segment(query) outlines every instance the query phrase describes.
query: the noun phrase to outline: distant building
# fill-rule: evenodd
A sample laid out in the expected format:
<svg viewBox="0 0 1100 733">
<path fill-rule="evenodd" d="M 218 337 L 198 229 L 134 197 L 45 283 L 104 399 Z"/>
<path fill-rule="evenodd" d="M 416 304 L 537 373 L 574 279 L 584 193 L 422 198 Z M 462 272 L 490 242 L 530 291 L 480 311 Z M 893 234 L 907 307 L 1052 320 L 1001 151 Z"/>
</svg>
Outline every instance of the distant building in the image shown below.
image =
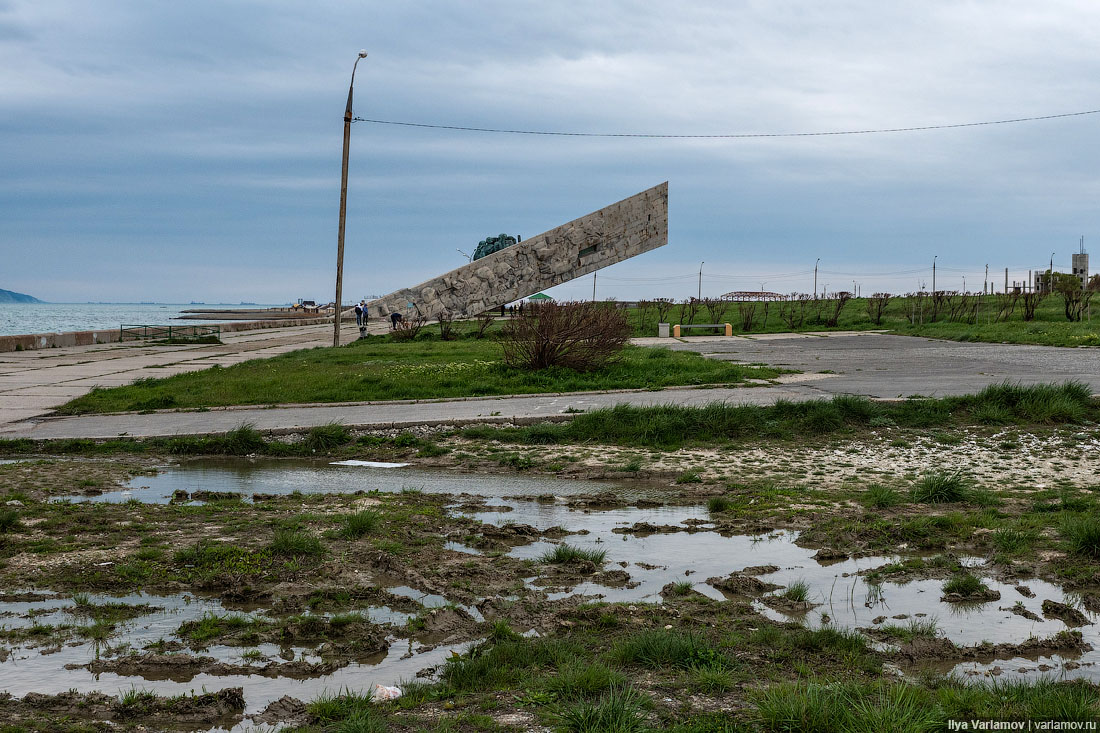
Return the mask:
<svg viewBox="0 0 1100 733">
<path fill-rule="evenodd" d="M 1087 287 L 1089 275 L 1089 257 L 1084 248 L 1084 237 L 1081 236 L 1079 252 L 1071 255 L 1071 273 L 1080 280 L 1083 289 Z M 1048 292 L 1052 289 L 1047 266 L 1034 271 L 1034 289 L 1041 292 Z"/>
<path fill-rule="evenodd" d="M 1086 288 L 1088 284 L 1088 254 L 1084 248 L 1084 238 L 1082 235 L 1080 245 L 1080 252 L 1072 254 L 1072 274 L 1080 279 L 1082 285 L 1082 289 Z"/>
</svg>

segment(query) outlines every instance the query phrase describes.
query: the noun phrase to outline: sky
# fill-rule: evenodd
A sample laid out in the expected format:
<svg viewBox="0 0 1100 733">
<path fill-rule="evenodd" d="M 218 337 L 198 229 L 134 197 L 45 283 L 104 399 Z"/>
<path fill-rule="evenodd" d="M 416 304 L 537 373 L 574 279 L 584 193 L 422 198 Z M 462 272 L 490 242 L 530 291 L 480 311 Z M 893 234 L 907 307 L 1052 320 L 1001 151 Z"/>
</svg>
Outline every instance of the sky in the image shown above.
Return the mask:
<svg viewBox="0 0 1100 733">
<path fill-rule="evenodd" d="M 367 119 L 447 125 L 552 131 L 694 135 L 824 132 L 960 124 L 1089 111 L 1100 108 L 1100 3 L 1068 0 L 895 0 L 732 0 L 708 2 L 461 0 L 410 2 L 79 0 L 0 0 L 0 287 L 56 302 L 115 301 L 287 303 L 299 298 L 328 302 L 334 298 L 343 114 L 353 62 L 365 48 L 355 79 L 354 113 Z M 813 291 L 815 264 L 819 289 L 904 292 L 931 286 L 933 260 L 939 289 L 982 290 L 987 264 L 991 281 L 1024 280 L 1029 268 L 1067 268 L 1082 236 L 1100 270 L 1100 113 L 1031 122 L 881 134 L 721 139 L 585 138 L 481 133 L 356 122 L 352 125 L 344 281 L 344 302 L 398 290 L 459 266 L 482 238 L 501 233 L 534 235 L 668 180 L 669 245 L 598 272 L 598 298 L 717 296 L 733 290 Z M 561 299 L 590 299 L 592 276 L 547 291 Z"/>
</svg>

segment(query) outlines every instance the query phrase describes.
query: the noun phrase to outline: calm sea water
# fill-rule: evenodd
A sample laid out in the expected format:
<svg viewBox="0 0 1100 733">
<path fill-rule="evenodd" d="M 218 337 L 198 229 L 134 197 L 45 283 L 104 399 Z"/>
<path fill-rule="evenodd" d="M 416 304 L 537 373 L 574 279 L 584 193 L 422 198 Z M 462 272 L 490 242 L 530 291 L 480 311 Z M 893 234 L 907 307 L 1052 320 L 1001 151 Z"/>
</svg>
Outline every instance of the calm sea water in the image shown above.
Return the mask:
<svg viewBox="0 0 1100 733">
<path fill-rule="evenodd" d="M 184 310 L 197 309 L 214 309 L 235 310 L 272 307 L 266 305 L 250 306 L 232 305 L 168 304 L 71 304 L 50 303 L 46 304 L 0 304 L 0 335 L 14 335 L 39 333 L 118 329 L 122 325 L 166 325 L 211 322 L 217 322 L 224 319 L 213 318 L 208 321 L 175 320 Z"/>
</svg>

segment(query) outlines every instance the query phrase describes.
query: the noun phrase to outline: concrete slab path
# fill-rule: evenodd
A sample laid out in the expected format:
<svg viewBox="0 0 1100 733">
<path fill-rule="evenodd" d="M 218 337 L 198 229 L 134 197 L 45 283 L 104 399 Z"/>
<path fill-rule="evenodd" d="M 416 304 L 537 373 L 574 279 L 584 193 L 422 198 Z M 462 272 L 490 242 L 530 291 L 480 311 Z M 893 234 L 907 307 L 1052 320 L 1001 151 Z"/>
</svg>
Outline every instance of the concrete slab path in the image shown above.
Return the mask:
<svg viewBox="0 0 1100 733">
<path fill-rule="evenodd" d="M 682 342 L 669 339 L 638 339 L 635 343 L 702 352 L 712 358 L 789 367 L 803 372 L 785 377 L 778 384 L 726 388 L 520 396 L 453 400 L 212 409 L 201 411 L 43 418 L 52 407 L 96 385 L 122 384 L 144 376 L 159 376 L 330 343 L 332 326 L 310 326 L 239 334 L 220 347 L 129 347 L 130 353 L 114 351 L 120 347 L 82 347 L 68 354 L 37 355 L 44 361 L 34 362 L 35 352 L 0 355 L 0 437 L 34 439 L 137 437 L 222 433 L 247 422 L 265 431 L 288 431 L 337 422 L 353 427 L 380 427 L 461 422 L 494 422 L 548 418 L 567 419 L 569 414 L 617 404 L 647 405 L 664 404 L 699 405 L 716 400 L 766 405 L 781 399 L 827 398 L 842 393 L 894 399 L 915 394 L 934 396 L 971 393 L 987 385 L 1004 381 L 1031 383 L 1081 380 L 1100 393 L 1100 350 L 949 342 L 865 332 L 832 332 L 816 334 L 777 334 L 751 338 L 695 337 Z M 344 338 L 357 336 L 353 327 Z"/>
<path fill-rule="evenodd" d="M 0 431 L 50 413 L 59 406 L 98 387 L 126 385 L 140 378 L 161 377 L 208 368 L 216 364 L 226 366 L 250 359 L 270 357 L 298 349 L 332 345 L 332 324 L 309 325 L 223 333 L 222 344 L 198 345 L 164 345 L 154 346 L 131 342 L 0 353 Z M 345 344 L 358 337 L 358 329 L 345 323 L 341 331 L 341 339 Z M 387 329 L 385 323 L 371 323 L 371 333 L 383 333 Z"/>
</svg>

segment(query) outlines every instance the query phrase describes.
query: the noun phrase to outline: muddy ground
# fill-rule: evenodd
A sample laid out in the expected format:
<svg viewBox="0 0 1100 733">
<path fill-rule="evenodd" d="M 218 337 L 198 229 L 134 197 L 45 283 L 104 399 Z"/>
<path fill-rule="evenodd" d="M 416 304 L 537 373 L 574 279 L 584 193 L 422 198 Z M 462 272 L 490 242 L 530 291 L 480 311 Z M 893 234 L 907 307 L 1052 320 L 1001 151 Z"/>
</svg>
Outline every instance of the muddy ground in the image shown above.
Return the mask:
<svg viewBox="0 0 1100 733">
<path fill-rule="evenodd" d="M 848 437 L 656 451 L 604 446 L 518 446 L 423 430 L 420 447 L 361 447 L 338 458 L 398 460 L 456 475 L 547 476 L 575 479 L 569 493 L 495 496 L 420 492 L 248 494 L 184 491 L 165 503 L 53 501 L 60 497 L 91 499 L 141 485 L 141 477 L 189 466 L 190 461 L 164 455 L 39 456 L 0 466 L 0 673 L 16 659 L 68 660 L 57 666 L 73 675 L 110 677 L 99 692 L 70 692 L 45 680 L 39 693 L 0 697 L 0 714 L 12 730 L 199 730 L 281 724 L 324 731 L 357 714 L 378 721 L 376 730 L 573 730 L 570 714 L 603 704 L 609 694 L 636 695 L 638 724 L 659 729 L 724 730 L 705 721 L 770 731 L 764 694 L 827 679 L 862 685 L 913 683 L 932 696 L 953 683 L 928 681 L 934 672 L 995 678 L 1003 673 L 1077 672 L 1088 690 L 1100 597 L 1100 555 L 1075 540 L 1071 524 L 1096 521 L 1100 500 L 1100 430 L 1079 427 L 952 430 L 929 435 L 894 428 Z M 789 543 L 821 569 L 840 563 L 837 575 L 897 593 L 927 587 L 942 609 L 981 603 L 986 612 L 1040 625 L 998 641 L 919 623 L 929 615 L 897 607 L 853 628 L 833 627 L 835 599 L 814 587 L 804 595 L 782 562 L 754 569 L 738 558 L 707 558 L 713 576 L 671 575 L 677 567 L 695 568 L 691 545 L 745 537 Z M 407 656 L 411 678 L 420 660 L 444 681 L 408 686 L 402 701 L 368 709 L 322 697 L 323 682 Z M 683 557 L 603 559 L 584 554 L 542 562 L 542 552 L 558 546 L 590 550 L 662 536 L 677 542 Z M 309 696 L 284 695 L 255 706 L 236 681 L 318 680 Z M 133 636 L 130 625 L 177 601 L 181 609 L 157 639 Z M 933 504 L 915 498 L 928 478 L 951 479 L 959 492 Z M 142 686 L 157 681 L 201 685 L 197 695 L 152 694 Z M 953 594 L 939 586 L 978 569 L 982 587 Z M 562 518 L 562 526 L 545 526 L 538 517 Z M 580 691 L 562 686 L 578 674 Z"/>
</svg>

